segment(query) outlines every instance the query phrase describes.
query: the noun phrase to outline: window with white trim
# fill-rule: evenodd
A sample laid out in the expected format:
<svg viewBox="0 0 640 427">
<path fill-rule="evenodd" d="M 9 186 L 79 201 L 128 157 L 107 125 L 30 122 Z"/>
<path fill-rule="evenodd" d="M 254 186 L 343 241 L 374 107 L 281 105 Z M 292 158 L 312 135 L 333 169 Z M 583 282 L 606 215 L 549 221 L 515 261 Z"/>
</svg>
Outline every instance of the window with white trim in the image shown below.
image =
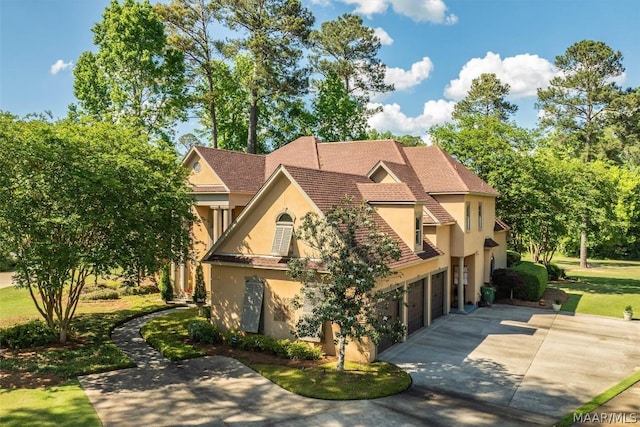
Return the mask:
<svg viewBox="0 0 640 427">
<path fill-rule="evenodd" d="M 415 220 L 415 245 L 418 246 L 422 246 L 422 239 L 423 241 L 422 234 L 422 217 L 416 217 Z"/>
<path fill-rule="evenodd" d="M 479 202 L 478 207 L 478 230 L 480 230 L 481 231 L 483 227 L 483 206 L 482 202 Z"/>
<path fill-rule="evenodd" d="M 293 232 L 293 218 L 287 212 L 282 214 L 277 217 L 274 239 L 272 244 L 271 255 L 287 256 L 290 250 L 291 240 Z"/>
<path fill-rule="evenodd" d="M 468 233 L 471 229 L 471 207 L 470 202 L 466 202 L 465 207 L 465 229 Z"/>
</svg>

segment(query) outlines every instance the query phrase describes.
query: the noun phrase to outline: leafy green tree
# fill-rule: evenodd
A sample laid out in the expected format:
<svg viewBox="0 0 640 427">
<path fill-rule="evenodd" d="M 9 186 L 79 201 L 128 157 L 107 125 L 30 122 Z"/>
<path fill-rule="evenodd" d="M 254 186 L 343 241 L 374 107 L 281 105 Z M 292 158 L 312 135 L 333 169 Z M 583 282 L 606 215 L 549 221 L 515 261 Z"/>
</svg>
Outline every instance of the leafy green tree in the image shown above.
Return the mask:
<svg viewBox="0 0 640 427">
<path fill-rule="evenodd" d="M 186 172 L 179 164 L 173 153 L 150 144 L 148 138 L 130 129 L 102 122 L 62 122 L 53 124 L 40 120 L 23 121 L 4 114 L 0 118 L 0 210 L 0 249 L 16 254 L 16 282 L 28 290 L 37 309 L 49 326 L 58 329 L 61 343 L 66 341 L 80 296 L 88 276 L 110 273 L 113 269 L 157 271 L 167 261 L 182 261 L 190 242 L 191 199 L 186 189 Z"/>
<path fill-rule="evenodd" d="M 517 110 L 517 106 L 505 100 L 509 93 L 510 87 L 508 84 L 503 84 L 494 73 L 484 73 L 473 80 L 469 91 L 466 97 L 455 105 L 452 117 L 457 120 L 461 120 L 466 117 L 473 116 L 495 117 L 497 119 L 504 122 L 508 121 Z"/>
<path fill-rule="evenodd" d="M 367 127 L 366 114 L 360 103 L 350 96 L 337 74 L 330 72 L 325 80 L 319 83 L 319 92 L 312 102 L 312 115 L 314 122 L 315 134 L 325 141 L 344 141 L 365 139 Z"/>
<path fill-rule="evenodd" d="M 165 264 L 162 268 L 162 272 L 161 276 L 160 285 L 161 296 L 164 302 L 172 301 L 174 298 L 174 292 L 172 283 L 171 283 L 169 267 Z"/>
<path fill-rule="evenodd" d="M 554 138 L 550 138 L 558 152 L 568 157 L 579 158 L 586 163 L 598 159 L 606 159 L 608 150 L 605 144 L 608 140 L 604 135 L 604 131 L 611 122 L 616 100 L 620 98 L 622 92 L 614 80 L 624 73 L 621 53 L 613 50 L 603 42 L 584 40 L 574 44 L 567 49 L 564 55 L 555 57 L 555 65 L 561 73 L 552 79 L 548 88 L 538 90 L 538 108 L 542 110 L 541 126 L 553 129 Z M 589 218 L 586 210 L 583 215 L 580 231 L 580 267 L 587 268 L 587 248 L 588 234 L 596 231 L 589 228 Z"/>
<path fill-rule="evenodd" d="M 222 21 L 232 30 L 240 34 L 240 37 L 230 41 L 225 50 L 231 57 L 241 52 L 247 55 L 252 60 L 251 75 L 246 84 L 246 89 L 249 95 L 248 133 L 246 151 L 250 153 L 256 153 L 258 148 L 259 106 L 263 100 L 276 97 L 297 96 L 306 92 L 308 70 L 299 66 L 314 20 L 312 13 L 301 5 L 300 0 L 221 0 Z"/>
<path fill-rule="evenodd" d="M 345 14 L 332 21 L 323 22 L 320 29 L 312 33 L 312 54 L 310 58 L 313 68 L 323 74 L 327 79 L 333 74 L 338 76 L 348 94 L 357 96 L 362 107 L 368 102 L 371 93 L 384 93 L 394 89 L 393 85 L 385 83 L 386 67 L 377 57 L 381 44 L 373 29 L 364 25 L 361 17 L 351 14 Z"/>
<path fill-rule="evenodd" d="M 163 25 L 147 0 L 143 2 L 124 0 L 122 4 L 113 0 L 105 10 L 101 21 L 93 26 L 94 42 L 98 49 L 97 53 L 86 51 L 82 53 L 74 70 L 74 94 L 79 101 L 80 111 L 96 119 L 131 126 L 167 140 L 175 120 L 183 119 L 186 99 L 184 57 L 181 52 L 168 46 Z"/>
<path fill-rule="evenodd" d="M 172 0 L 167 4 L 158 3 L 154 7 L 159 17 L 165 24 L 169 32 L 168 43 L 175 49 L 184 53 L 188 77 L 193 90 L 190 99 L 198 114 L 206 124 L 210 132 L 211 147 L 218 148 L 218 128 L 216 110 L 220 94 L 217 86 L 218 72 L 215 57 L 218 50 L 217 42 L 210 33 L 210 28 L 219 21 L 219 3 L 211 0 Z"/>
<path fill-rule="evenodd" d="M 303 283 L 302 295 L 313 304 L 312 314 L 302 316 L 297 325 L 297 336 L 314 336 L 326 321 L 337 327 L 336 342 L 338 349 L 338 370 L 343 371 L 346 345 L 350 341 L 370 337 L 376 345 L 382 336 L 393 330 L 398 331 L 399 322 L 385 322 L 379 302 L 385 300 L 384 293 L 373 290 L 381 279 L 391 276 L 393 272 L 389 264 L 400 258 L 400 250 L 396 241 L 378 229 L 375 218 L 377 214 L 366 202 L 356 203 L 351 199 L 346 199 L 323 216 L 313 213 L 306 214 L 296 232 L 296 238 L 303 240 L 315 252 L 307 258 L 291 259 L 288 265 L 290 277 Z"/>
<path fill-rule="evenodd" d="M 380 132 L 375 129 L 370 129 L 367 135 L 367 139 L 374 140 L 387 139 L 391 139 L 400 142 L 404 145 L 408 147 L 424 146 L 425 144 L 420 136 L 412 135 L 395 135 L 388 131 Z"/>
<path fill-rule="evenodd" d="M 496 214 L 511 225 L 517 242 L 524 242 L 518 238 L 523 236 L 526 220 L 525 216 L 529 206 L 525 190 L 530 185 L 526 173 L 530 165 L 529 153 L 535 145 L 536 136 L 532 132 L 518 126 L 508 119 L 515 111 L 515 107 L 505 100 L 510 86 L 502 84 L 493 74 L 484 74 L 473 80 L 469 93 L 455 108 L 453 122 L 432 127 L 429 132 L 433 142 L 455 157 L 462 163 L 502 194 L 496 201 Z"/>
</svg>

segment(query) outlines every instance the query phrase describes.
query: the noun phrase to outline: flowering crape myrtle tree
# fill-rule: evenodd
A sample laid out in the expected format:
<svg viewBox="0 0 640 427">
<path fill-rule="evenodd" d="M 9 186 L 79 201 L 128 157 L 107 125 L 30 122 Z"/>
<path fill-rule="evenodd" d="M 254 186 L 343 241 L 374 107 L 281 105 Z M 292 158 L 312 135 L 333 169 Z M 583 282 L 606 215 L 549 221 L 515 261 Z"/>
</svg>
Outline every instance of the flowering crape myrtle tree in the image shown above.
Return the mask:
<svg viewBox="0 0 640 427">
<path fill-rule="evenodd" d="M 307 213 L 296 231 L 296 238 L 303 241 L 315 252 L 312 257 L 296 258 L 289 261 L 289 275 L 302 283 L 302 295 L 296 300 L 298 308 L 302 305 L 300 300 L 304 299 L 313 309 L 302 315 L 297 324 L 297 337 L 316 336 L 324 322 L 331 322 L 336 329 L 335 342 L 338 347 L 338 371 L 343 371 L 345 351 L 348 342 L 369 337 L 376 345 L 384 335 L 396 340 L 403 334 L 403 325 L 398 321 L 390 321 L 384 314 L 385 304 L 389 301 L 382 292 L 374 290 L 377 282 L 394 274 L 388 264 L 399 259 L 401 254 L 397 241 L 378 229 L 375 219 L 376 213 L 365 201 L 355 204 L 352 198 L 346 198 L 323 216 L 313 213 Z"/>
</svg>

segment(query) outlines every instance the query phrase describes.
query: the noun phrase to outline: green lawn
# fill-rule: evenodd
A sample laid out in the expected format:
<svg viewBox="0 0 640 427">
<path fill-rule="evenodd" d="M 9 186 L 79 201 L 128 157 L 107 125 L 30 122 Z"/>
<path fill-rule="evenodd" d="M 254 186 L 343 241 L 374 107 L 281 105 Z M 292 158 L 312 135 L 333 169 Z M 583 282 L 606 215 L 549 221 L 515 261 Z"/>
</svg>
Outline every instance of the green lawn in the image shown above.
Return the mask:
<svg viewBox="0 0 640 427">
<path fill-rule="evenodd" d="M 23 351 L 6 350 L 2 357 L 2 372 L 7 375 L 7 382 L 0 383 L 0 426 L 23 426 L 27 425 L 50 426 L 99 426 L 100 422 L 84 392 L 75 378 L 80 375 L 106 371 L 133 366 L 133 362 L 110 340 L 110 333 L 113 328 L 129 319 L 167 307 L 157 294 L 140 296 L 126 296 L 118 300 L 81 303 L 72 324 L 72 342 L 65 345 L 55 345 Z M 5 327 L 39 316 L 26 290 L 11 288 L 0 289 L 0 326 Z M 23 388 L 12 388 L 10 378 L 17 378 L 18 383 L 23 384 L 22 378 L 26 375 L 53 377 L 64 382 L 54 386 L 42 387 L 35 383 Z"/>
<path fill-rule="evenodd" d="M 579 262 L 576 258 L 556 257 L 552 262 L 565 269 L 568 278 L 576 281 L 550 285 L 563 290 L 571 297 L 563 306 L 563 310 L 568 311 L 621 318 L 625 307 L 629 305 L 634 307 L 634 318 L 640 318 L 640 262 L 634 261 L 589 260 L 590 269 L 579 269 Z"/>
<path fill-rule="evenodd" d="M 89 427 L 102 425 L 98 417 L 77 380 L 73 380 L 60 385 L 45 388 L 29 389 L 0 389 L 0 425 L 7 427 L 39 426 L 46 427 L 68 426 L 73 427 L 78 426 Z"/>
<path fill-rule="evenodd" d="M 408 388 L 411 384 L 410 375 L 394 365 L 386 362 L 378 362 L 370 364 L 346 363 L 344 372 L 336 371 L 335 363 L 312 368 L 303 369 L 275 364 L 261 364 L 240 360 L 257 372 L 285 389 L 301 395 L 315 398 L 337 400 L 372 399 L 396 394 Z M 187 324 L 197 317 L 197 309 L 175 311 L 146 323 L 141 332 L 145 340 L 171 360 L 175 360 L 203 355 L 204 352 L 188 343 Z"/>
</svg>

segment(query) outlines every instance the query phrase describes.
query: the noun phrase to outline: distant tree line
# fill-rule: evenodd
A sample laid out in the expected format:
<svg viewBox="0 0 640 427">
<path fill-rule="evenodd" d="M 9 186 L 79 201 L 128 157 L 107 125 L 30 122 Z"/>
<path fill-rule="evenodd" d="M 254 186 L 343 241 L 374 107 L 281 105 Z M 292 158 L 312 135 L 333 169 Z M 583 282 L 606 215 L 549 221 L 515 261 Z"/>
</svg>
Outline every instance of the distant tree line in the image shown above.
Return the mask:
<svg viewBox="0 0 640 427">
<path fill-rule="evenodd" d="M 555 58 L 555 65 L 560 72 L 546 89 L 538 89 L 538 107 L 540 111 L 540 127 L 535 130 L 520 128 L 511 118 L 517 107 L 506 100 L 510 88 L 493 74 L 483 74 L 474 80 L 466 97 L 454 107 L 453 122 L 430 129 L 432 141 L 452 154 L 501 193 L 497 201 L 497 213 L 513 227 L 513 245 L 517 251 L 530 251 L 534 260 L 548 264 L 557 251 L 580 256 L 580 267 L 587 267 L 588 252 L 597 257 L 640 259 L 640 88 L 624 89 L 615 83 L 623 73 L 622 55 L 602 42 L 586 40 L 571 45 L 565 53 Z"/>
</svg>

